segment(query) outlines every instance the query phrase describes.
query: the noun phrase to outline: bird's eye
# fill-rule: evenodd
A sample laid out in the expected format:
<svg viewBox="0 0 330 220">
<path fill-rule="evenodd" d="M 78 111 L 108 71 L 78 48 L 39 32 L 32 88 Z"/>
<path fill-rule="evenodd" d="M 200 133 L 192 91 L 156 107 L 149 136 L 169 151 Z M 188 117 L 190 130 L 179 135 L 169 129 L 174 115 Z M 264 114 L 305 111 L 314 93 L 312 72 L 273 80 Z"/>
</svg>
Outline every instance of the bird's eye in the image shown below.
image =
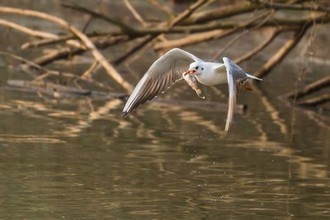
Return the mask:
<svg viewBox="0 0 330 220">
<path fill-rule="evenodd" d="M 205 68 L 201 68 L 202 72 L 204 69 Z"/>
<path fill-rule="evenodd" d="M 195 69 L 198 70 L 199 66 L 196 66 Z"/>
</svg>

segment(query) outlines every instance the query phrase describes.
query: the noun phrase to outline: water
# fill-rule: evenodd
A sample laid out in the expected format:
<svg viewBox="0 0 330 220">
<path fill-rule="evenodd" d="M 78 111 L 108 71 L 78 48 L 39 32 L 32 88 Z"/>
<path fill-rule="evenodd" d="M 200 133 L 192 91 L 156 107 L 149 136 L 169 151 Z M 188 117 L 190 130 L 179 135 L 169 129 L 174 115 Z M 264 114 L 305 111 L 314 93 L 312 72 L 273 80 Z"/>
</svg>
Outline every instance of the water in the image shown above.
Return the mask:
<svg viewBox="0 0 330 220">
<path fill-rule="evenodd" d="M 124 119 L 119 116 L 124 103 L 120 100 L 92 101 L 83 98 L 79 99 L 59 100 L 49 97 L 39 97 L 35 94 L 2 89 L 0 107 L 0 183 L 1 219 L 161 219 L 263 219 L 273 217 L 279 219 L 291 219 L 295 217 L 325 219 L 330 216 L 329 157 L 329 133 L 328 124 L 320 124 L 312 118 L 320 117 L 316 113 L 293 109 L 275 98 L 254 94 L 241 94 L 239 101 L 250 104 L 246 114 L 236 114 L 236 119 L 228 136 L 224 137 L 222 132 L 225 122 L 225 112 L 209 111 L 157 103 L 145 105 L 131 117 Z M 266 108 L 264 103 L 272 105 L 274 109 Z M 281 112 L 276 112 L 277 106 L 281 106 Z M 188 89 L 186 93 L 195 94 Z M 259 92 L 266 88 L 259 87 Z M 91 103 L 95 111 L 91 111 Z"/>
</svg>

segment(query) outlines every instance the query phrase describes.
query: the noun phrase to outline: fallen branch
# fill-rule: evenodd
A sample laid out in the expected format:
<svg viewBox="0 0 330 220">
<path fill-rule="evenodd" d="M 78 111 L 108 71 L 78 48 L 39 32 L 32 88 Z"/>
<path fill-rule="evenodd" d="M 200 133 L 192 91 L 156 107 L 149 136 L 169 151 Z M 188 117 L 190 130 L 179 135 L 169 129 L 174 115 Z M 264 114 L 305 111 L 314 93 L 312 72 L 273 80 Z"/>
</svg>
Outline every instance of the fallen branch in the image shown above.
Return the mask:
<svg viewBox="0 0 330 220">
<path fill-rule="evenodd" d="M 252 2 L 257 3 L 263 7 L 268 8 L 278 9 L 293 10 L 300 10 L 298 11 L 304 10 L 311 11 L 328 12 L 328 13 L 330 12 L 330 8 L 328 7 L 324 7 L 314 3 L 316 2 L 310 2 L 312 3 L 307 5 L 305 4 L 286 4 L 273 2 L 269 2 L 261 0 L 251 0 Z"/>
<path fill-rule="evenodd" d="M 120 28 L 122 32 L 126 34 L 135 33 L 136 31 L 130 26 L 122 22 L 117 19 L 112 18 L 102 14 L 89 9 L 81 6 L 65 3 L 61 3 L 61 6 L 74 10 L 80 11 L 90 15 L 96 18 L 103 20 Z"/>
<path fill-rule="evenodd" d="M 16 23 L 1 19 L 0 20 L 0 25 L 8 27 L 24 33 L 35 37 L 38 37 L 52 39 L 58 39 L 58 36 L 54 34 L 42 31 L 39 31 L 31 29 L 21 25 L 16 24 Z"/>
<path fill-rule="evenodd" d="M 297 91 L 292 92 L 286 95 L 287 98 L 290 99 L 299 99 L 306 96 L 311 94 L 317 91 L 327 87 L 330 87 L 330 76 L 326 76 L 328 77 L 325 77 L 312 83 L 305 86 L 301 89 Z"/>
<path fill-rule="evenodd" d="M 30 67 L 32 67 L 39 70 L 43 70 L 45 69 L 36 63 L 32 61 L 28 60 L 24 58 L 8 52 L 0 51 L 0 55 L 9 57 L 13 59 L 21 62 L 26 64 Z"/>
<path fill-rule="evenodd" d="M 156 43 L 154 46 L 155 51 L 156 50 L 165 50 L 170 48 L 179 47 L 183 47 L 211 40 L 218 39 L 228 36 L 235 32 L 237 30 L 231 29 L 233 30 L 223 30 L 219 29 L 221 30 L 214 30 L 206 32 L 188 35 L 188 36 L 178 39 L 172 40 L 165 42 Z"/>
<path fill-rule="evenodd" d="M 7 85 L 9 85 L 11 89 L 22 90 L 32 92 L 36 92 L 46 94 L 54 97 L 55 98 L 71 98 L 84 97 L 88 97 L 96 99 L 106 99 L 104 100 L 113 99 L 125 99 L 128 95 L 124 93 L 106 92 L 97 91 L 78 88 L 73 87 L 69 86 L 61 85 L 49 82 L 41 81 L 11 80 L 7 80 Z"/>
<path fill-rule="evenodd" d="M 296 103 L 297 105 L 302 106 L 307 106 L 305 107 L 312 106 L 318 106 L 327 102 L 330 102 L 330 94 L 322 94 L 320 95 L 319 95 L 315 97 L 307 99 L 297 102 Z"/>
<path fill-rule="evenodd" d="M 133 16 L 142 26 L 146 27 L 147 25 L 143 18 L 142 17 L 133 6 L 129 0 L 124 0 L 124 2 L 129 11 L 131 12 Z"/>
<path fill-rule="evenodd" d="M 34 48 L 42 46 L 50 45 L 59 43 L 75 38 L 75 36 L 73 35 L 69 35 L 65 36 L 58 36 L 58 38 L 54 39 L 47 39 L 37 40 L 30 42 L 25 43 L 19 47 L 23 50 L 31 48 Z"/>
<path fill-rule="evenodd" d="M 262 42 L 256 47 L 252 50 L 243 55 L 237 59 L 235 59 L 236 64 L 237 63 L 240 63 L 244 61 L 249 59 L 258 53 L 271 43 L 276 37 L 280 32 L 278 29 L 271 28 L 271 29 L 267 31 L 270 34 L 265 38 L 266 39 Z"/>
<path fill-rule="evenodd" d="M 74 34 L 83 41 L 85 45 L 91 52 L 95 58 L 104 68 L 107 72 L 109 76 L 115 80 L 118 83 L 125 89 L 130 92 L 133 88 L 133 86 L 121 77 L 121 76 L 117 71 L 106 59 L 97 49 L 93 43 L 92 43 L 88 37 L 79 30 L 62 19 L 45 13 L 30 10 L 26 10 L 6 7 L 0 7 L 0 12 L 5 13 L 11 13 L 23 15 L 27 16 L 31 16 L 41 18 L 55 23 L 68 30 Z"/>
<path fill-rule="evenodd" d="M 226 51 L 230 48 L 229 47 L 235 43 L 244 36 L 248 34 L 251 31 L 260 27 L 261 26 L 269 19 L 274 15 L 275 11 L 272 11 L 265 17 L 266 18 L 254 27 L 253 28 L 244 30 L 243 32 L 234 38 L 229 42 L 228 42 L 226 46 L 213 57 L 212 60 L 214 60 L 221 55 Z M 258 20 L 259 20 L 258 16 L 257 19 Z"/>
<path fill-rule="evenodd" d="M 66 59 L 74 56 L 82 54 L 87 51 L 86 50 L 82 48 L 78 48 L 64 47 L 66 48 L 62 48 L 55 51 L 34 59 L 34 61 L 40 65 L 46 65 L 55 61 L 62 59 Z M 112 45 L 117 44 L 124 42 L 128 40 L 128 38 L 124 36 L 117 36 L 119 37 L 115 37 L 103 39 L 91 39 L 97 48 L 102 49 L 104 49 Z"/>
<path fill-rule="evenodd" d="M 88 77 L 80 77 L 74 74 L 70 73 L 57 71 L 55 70 L 51 70 L 39 65 L 36 63 L 19 56 L 6 52 L 0 51 L 0 55 L 9 57 L 15 60 L 19 61 L 28 66 L 28 68 L 23 67 L 22 69 L 25 71 L 28 71 L 28 73 L 31 73 L 31 67 L 32 67 L 37 70 L 45 72 L 34 79 L 36 81 L 40 80 L 39 81 L 51 76 L 65 77 L 66 78 L 71 79 L 84 81 L 96 86 L 102 89 L 110 90 L 110 88 L 102 83 L 99 82 L 92 79 Z"/>
<path fill-rule="evenodd" d="M 90 67 L 81 75 L 81 78 L 90 78 L 94 71 L 98 68 L 99 64 L 97 61 L 94 61 Z"/>
<path fill-rule="evenodd" d="M 265 64 L 255 73 L 255 76 L 261 78 L 265 77 L 272 69 L 286 57 L 289 53 L 300 41 L 300 40 L 304 35 L 310 26 L 311 25 L 306 25 L 299 30 L 300 31 L 295 31 L 294 36 L 288 40 L 287 41 Z"/>
<path fill-rule="evenodd" d="M 7 83 L 8 85 L 17 87 L 26 88 L 40 92 L 42 92 L 56 97 L 57 98 L 61 95 L 86 96 L 91 95 L 91 91 L 90 90 L 78 89 L 73 87 L 65 86 L 48 82 L 39 81 L 35 81 L 15 80 L 8 80 Z"/>
<path fill-rule="evenodd" d="M 214 1 L 212 0 L 199 0 L 196 2 L 190 7 L 177 16 L 167 25 L 165 24 L 167 23 L 162 23 L 158 26 L 165 27 L 166 29 L 165 33 L 172 29 L 175 25 L 182 21 L 200 7 L 205 4 L 209 1 Z M 151 43 L 156 37 L 160 36 L 163 32 L 162 32 L 155 34 L 147 37 L 147 38 L 137 45 L 131 49 L 122 56 L 117 59 L 114 63 L 117 65 L 121 63 L 140 49 L 142 48 L 149 43 Z"/>
<path fill-rule="evenodd" d="M 151 5 L 163 12 L 169 17 L 172 17 L 173 15 L 173 13 L 171 9 L 164 4 L 163 5 L 160 1 L 159 3 L 159 0 L 148 0 Z"/>
<path fill-rule="evenodd" d="M 157 50 L 162 50 L 175 47 L 181 47 L 199 43 L 202 42 L 216 39 L 220 39 L 235 33 L 240 30 L 245 29 L 249 26 L 255 24 L 255 22 L 268 16 L 269 12 L 265 13 L 262 13 L 258 15 L 247 21 L 243 22 L 234 28 L 233 29 L 225 30 L 222 29 L 218 30 L 216 29 L 211 31 L 193 34 L 191 34 L 186 37 L 169 41 L 163 42 L 158 43 L 154 45 L 154 49 Z"/>
<path fill-rule="evenodd" d="M 274 40 L 282 37 L 287 41 L 279 49 L 275 49 L 271 57 L 256 74 L 260 77 L 265 77 L 276 65 L 280 63 L 301 40 L 310 26 L 319 24 L 330 23 L 330 15 L 327 8 L 320 3 L 308 0 L 287 0 L 275 1 L 249 0 L 223 6 L 215 5 L 207 6 L 215 0 L 196 0 L 185 10 L 177 15 L 169 9 L 169 4 L 160 5 L 157 1 L 149 0 L 156 11 L 167 15 L 168 19 L 148 22 L 149 17 L 144 17 L 144 14 L 138 12 L 130 0 L 121 1 L 122 7 L 127 7 L 130 12 L 126 16 L 139 22 L 135 27 L 130 23 L 79 5 L 62 4 L 63 6 L 87 15 L 90 19 L 86 25 L 80 23 L 80 26 L 87 26 L 91 20 L 101 19 L 111 25 L 110 32 L 104 33 L 85 33 L 61 18 L 37 11 L 19 9 L 0 6 L 0 11 L 2 15 L 6 13 L 35 17 L 43 21 L 49 21 L 55 23 L 60 29 L 66 30 L 64 34 L 53 34 L 46 31 L 33 29 L 1 18 L 0 25 L 15 29 L 37 39 L 22 44 L 21 49 L 45 46 L 51 47 L 45 49 L 46 54 L 39 50 L 37 54 L 43 54 L 39 57 L 30 58 L 32 63 L 25 65 L 32 68 L 28 70 L 35 75 L 40 74 L 35 79 L 40 80 L 49 80 L 51 76 L 65 77 L 74 82 L 80 80 L 92 80 L 95 72 L 101 67 L 105 69 L 107 74 L 127 91 L 131 91 L 132 85 L 123 78 L 114 67 L 122 63 L 135 54 L 144 53 L 151 44 L 155 50 L 166 50 L 175 47 L 182 47 L 216 39 L 221 39 L 227 36 L 233 36 L 223 48 L 220 54 L 231 47 L 235 42 L 244 43 L 244 36 L 252 32 L 256 34 L 267 31 L 256 45 L 235 61 L 240 62 L 249 59 L 262 52 L 268 45 L 273 44 Z M 69 59 L 76 55 L 81 55 L 90 51 L 93 57 L 92 63 L 78 74 L 66 73 L 46 69 L 43 66 L 62 59 Z M 99 50 L 112 47 L 118 56 L 112 56 L 113 62 L 109 63 Z M 292 32 L 293 36 L 279 35 L 284 32 Z M 293 16 L 285 16 L 291 10 L 296 10 Z M 29 63 L 23 58 L 19 60 L 24 63 Z M 75 60 L 70 59 L 74 64 Z M 296 94 L 299 98 L 300 93 Z"/>
<path fill-rule="evenodd" d="M 254 4 L 248 1 L 244 1 L 242 2 L 236 3 L 235 5 L 231 5 L 217 8 L 213 9 L 206 10 L 202 12 L 196 13 L 189 18 L 185 20 L 182 24 L 187 25 L 205 23 L 210 21 L 219 20 L 233 16 L 240 14 L 243 14 L 257 9 L 256 8 L 257 4 Z"/>
</svg>

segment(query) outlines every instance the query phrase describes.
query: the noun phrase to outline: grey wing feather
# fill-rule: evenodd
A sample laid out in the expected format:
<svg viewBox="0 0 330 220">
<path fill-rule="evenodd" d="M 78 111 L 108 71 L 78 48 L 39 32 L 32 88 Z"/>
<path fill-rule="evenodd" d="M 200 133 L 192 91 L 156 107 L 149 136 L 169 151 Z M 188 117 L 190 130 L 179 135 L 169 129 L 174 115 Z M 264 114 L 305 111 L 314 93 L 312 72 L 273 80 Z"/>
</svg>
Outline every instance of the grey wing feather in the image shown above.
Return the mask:
<svg viewBox="0 0 330 220">
<path fill-rule="evenodd" d="M 248 74 L 239 66 L 232 61 L 228 58 L 224 57 L 223 60 L 226 68 L 227 76 L 229 91 L 229 95 L 228 110 L 226 124 L 225 129 L 226 133 L 229 129 L 231 123 L 232 123 L 234 111 L 235 110 L 236 102 L 237 91 L 239 86 L 237 85 L 241 82 L 247 79 L 252 79 L 262 81 L 262 79 L 256 77 Z"/>
<path fill-rule="evenodd" d="M 242 69 L 242 68 L 226 57 L 224 57 L 223 60 L 224 63 L 226 68 L 228 85 L 229 91 L 228 110 L 226 123 L 225 130 L 227 132 L 233 120 L 234 113 L 236 105 L 236 100 L 238 83 L 244 80 L 248 79 L 263 80 L 259 78 L 248 74 Z"/>
<path fill-rule="evenodd" d="M 226 122 L 225 129 L 226 133 L 228 131 L 233 119 L 233 116 L 236 104 L 236 97 L 237 89 L 235 84 L 235 80 L 232 72 L 228 67 L 227 69 L 227 78 L 228 82 L 229 94 L 228 109 Z"/>
<path fill-rule="evenodd" d="M 136 86 L 133 91 L 126 103 L 122 114 L 126 116 L 140 105 L 144 104 L 147 101 L 152 99 L 160 93 L 182 78 L 182 73 L 188 69 L 189 64 L 200 59 L 192 54 L 180 49 L 176 48 L 169 51 L 159 58 L 153 63 L 145 74 Z"/>
<path fill-rule="evenodd" d="M 235 109 L 236 105 L 236 99 L 237 91 L 236 80 L 242 78 L 246 78 L 246 75 L 244 70 L 234 63 L 229 59 L 225 57 L 224 56 L 223 60 L 226 67 L 228 86 L 229 90 L 229 94 L 228 109 L 226 122 L 225 129 L 226 133 L 228 131 L 232 122 Z"/>
</svg>

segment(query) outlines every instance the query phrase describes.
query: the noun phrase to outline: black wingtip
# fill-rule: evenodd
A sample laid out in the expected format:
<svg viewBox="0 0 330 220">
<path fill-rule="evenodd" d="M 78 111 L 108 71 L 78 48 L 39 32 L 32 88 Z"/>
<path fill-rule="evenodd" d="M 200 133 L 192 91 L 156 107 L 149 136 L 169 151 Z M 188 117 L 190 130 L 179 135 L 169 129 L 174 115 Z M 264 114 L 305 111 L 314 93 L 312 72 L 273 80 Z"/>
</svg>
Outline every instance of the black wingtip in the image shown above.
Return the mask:
<svg viewBox="0 0 330 220">
<path fill-rule="evenodd" d="M 121 113 L 121 116 L 124 118 L 126 118 L 128 115 L 130 113 L 125 111 Z"/>
</svg>

